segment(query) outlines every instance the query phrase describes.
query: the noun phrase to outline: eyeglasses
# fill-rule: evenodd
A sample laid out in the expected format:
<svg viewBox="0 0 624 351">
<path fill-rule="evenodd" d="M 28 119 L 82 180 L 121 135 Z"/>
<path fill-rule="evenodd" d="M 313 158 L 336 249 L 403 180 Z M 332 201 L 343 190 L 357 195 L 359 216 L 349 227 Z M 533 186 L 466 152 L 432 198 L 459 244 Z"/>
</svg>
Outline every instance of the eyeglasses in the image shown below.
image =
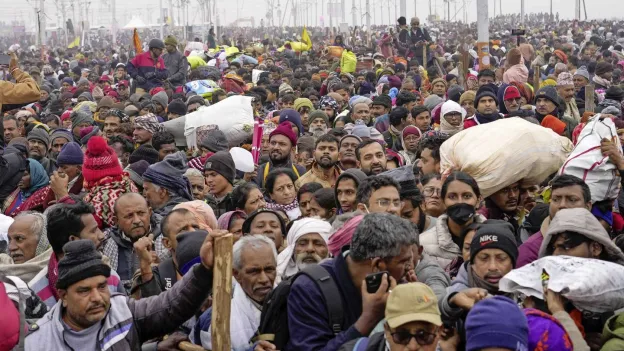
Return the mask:
<svg viewBox="0 0 624 351">
<path fill-rule="evenodd" d="M 431 333 L 424 330 L 418 330 L 415 334 L 411 334 L 411 333 L 405 330 L 401 330 L 391 334 L 394 344 L 405 345 L 409 344 L 413 337 L 419 345 L 423 346 L 430 345 L 434 342 L 436 337 L 436 333 Z"/>
<path fill-rule="evenodd" d="M 403 204 L 403 202 L 399 199 L 394 200 L 384 199 L 380 199 L 376 201 L 377 205 L 381 208 L 387 209 L 391 206 L 395 208 L 402 208 Z"/>
<path fill-rule="evenodd" d="M 461 113 L 457 112 L 450 112 L 445 115 L 444 116 L 445 119 L 461 119 L 462 115 Z"/>
<path fill-rule="evenodd" d="M 430 187 L 425 187 L 423 190 L 423 194 L 427 197 L 433 196 L 434 194 L 434 193 L 439 196 L 440 196 L 441 192 L 441 190 L 440 188 Z"/>
</svg>

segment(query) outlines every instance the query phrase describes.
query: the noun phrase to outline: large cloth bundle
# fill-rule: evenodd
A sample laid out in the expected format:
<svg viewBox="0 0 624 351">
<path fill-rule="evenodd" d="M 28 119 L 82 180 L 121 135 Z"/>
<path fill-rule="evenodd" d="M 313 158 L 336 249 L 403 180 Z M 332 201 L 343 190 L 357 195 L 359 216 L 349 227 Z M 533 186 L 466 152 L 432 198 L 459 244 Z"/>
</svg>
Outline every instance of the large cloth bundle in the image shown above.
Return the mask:
<svg viewBox="0 0 624 351">
<path fill-rule="evenodd" d="M 287 41 L 289 42 L 285 42 L 284 46 L 281 47 L 277 49 L 278 52 L 282 52 L 286 49 L 285 44 L 290 44 L 291 49 L 296 52 L 301 52 L 308 51 L 312 48 L 306 43 L 301 42 Z"/>
<path fill-rule="evenodd" d="M 499 283 L 499 289 L 506 292 L 521 293 L 525 295 L 543 299 L 542 272 L 545 271 L 548 275 L 548 289 L 560 293 L 574 304 L 578 309 L 600 313 L 613 311 L 624 308 L 624 266 L 603 260 L 580 258 L 568 256 L 547 256 L 522 267 L 511 271 L 502 278 Z"/>
<path fill-rule="evenodd" d="M 200 56 L 198 55 L 189 55 L 187 58 L 187 60 L 192 70 L 200 66 L 205 66 L 206 64 L 205 60 Z"/>
<path fill-rule="evenodd" d="M 356 55 L 352 51 L 344 50 L 342 53 L 341 57 L 340 64 L 341 73 L 354 73 L 356 70 L 357 63 L 357 59 Z"/>
<path fill-rule="evenodd" d="M 602 140 L 606 138 L 617 145 L 617 149 L 621 151 L 621 146 L 613 120 L 609 118 L 604 118 L 599 113 L 590 120 L 582 130 L 577 143 L 574 149 L 559 171 L 559 174 L 566 174 L 573 175 L 584 180 L 591 190 L 591 198 L 592 202 L 602 201 L 608 199 L 614 199 L 618 197 L 620 186 L 620 177 L 616 166 L 610 162 L 608 156 L 603 156 L 600 148 Z"/>
<path fill-rule="evenodd" d="M 557 134 L 551 130 L 516 117 L 504 119 L 467 129 L 457 134 L 442 144 L 440 151 L 441 160 L 440 165 L 442 172 L 447 174 L 454 170 L 466 172 L 477 181 L 483 197 L 487 197 L 509 185 L 521 181 L 522 186 L 536 185 L 544 181 L 550 175 L 558 171 L 574 147 L 570 140 Z"/>
<path fill-rule="evenodd" d="M 196 136 L 196 128 L 203 126 L 215 126 L 225 134 L 230 146 L 236 146 L 244 142 L 251 137 L 254 123 L 252 104 L 252 97 L 234 95 L 227 98 L 216 104 L 209 106 L 200 108 L 196 111 L 180 118 L 185 118 L 184 130 L 187 146 L 195 148 L 199 142 Z"/>
<path fill-rule="evenodd" d="M 193 51 L 199 51 L 203 52 L 208 50 L 208 46 L 201 42 L 198 42 L 192 41 L 187 43 L 185 47 L 184 53 L 187 57 Z"/>
<path fill-rule="evenodd" d="M 329 56 L 337 58 L 339 58 L 341 57 L 344 50 L 344 48 L 339 46 L 328 46 L 323 52 L 323 54 Z"/>
<path fill-rule="evenodd" d="M 189 92 L 193 92 L 207 99 L 211 99 L 213 91 L 220 90 L 222 89 L 219 86 L 215 81 L 211 80 L 199 80 L 195 81 L 189 82 L 184 85 L 184 90 L 185 94 Z"/>
</svg>

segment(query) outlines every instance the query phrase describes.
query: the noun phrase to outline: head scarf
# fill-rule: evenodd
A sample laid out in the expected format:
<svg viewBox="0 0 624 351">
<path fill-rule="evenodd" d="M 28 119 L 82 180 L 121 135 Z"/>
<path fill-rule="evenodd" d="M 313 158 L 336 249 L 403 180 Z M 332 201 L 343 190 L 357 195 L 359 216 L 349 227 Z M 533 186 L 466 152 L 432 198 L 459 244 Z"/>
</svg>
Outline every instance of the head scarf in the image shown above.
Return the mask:
<svg viewBox="0 0 624 351">
<path fill-rule="evenodd" d="M 179 196 L 189 201 L 193 200 L 190 181 L 183 175 L 186 170 L 187 161 L 185 155 L 181 152 L 177 152 L 167 156 L 161 161 L 149 166 L 143 175 L 144 180 L 165 188 Z"/>
<path fill-rule="evenodd" d="M 301 237 L 307 234 L 314 233 L 320 234 L 326 244 L 328 242 L 331 226 L 328 222 L 314 218 L 303 218 L 294 222 L 288 234 L 288 246 L 278 255 L 277 266 L 277 274 L 281 277 L 288 277 L 298 273 L 298 268 L 295 261 L 294 255 L 297 242 Z"/>
<path fill-rule="evenodd" d="M 247 217 L 246 213 L 240 210 L 236 210 L 234 211 L 230 211 L 225 213 L 219 217 L 217 222 L 218 224 L 218 229 L 225 230 L 229 230 L 231 225 L 232 220 L 235 215 L 239 217 L 240 218 L 246 219 Z"/>
<path fill-rule="evenodd" d="M 336 100 L 330 96 L 326 95 L 327 96 L 324 96 L 320 99 L 319 104 L 320 109 L 327 107 L 334 109 L 335 114 L 334 118 L 337 114 L 339 108 L 338 104 Z"/>
<path fill-rule="evenodd" d="M 350 244 L 353 235 L 357 227 L 364 217 L 364 215 L 359 215 L 352 218 L 345 223 L 339 230 L 332 234 L 328 242 L 328 247 L 331 254 L 335 257 L 340 254 L 342 247 Z"/>
<path fill-rule="evenodd" d="M 209 231 L 214 230 L 218 228 L 218 224 L 217 219 L 212 208 L 206 203 L 202 201 L 198 200 L 183 202 L 177 205 L 173 208 L 174 210 L 179 209 L 185 209 L 193 213 L 199 222 L 200 224 L 200 229 Z"/>
<path fill-rule="evenodd" d="M 463 123 L 466 116 L 466 111 L 457 103 L 451 100 L 449 100 L 442 104 L 440 118 L 440 131 L 448 134 L 453 135 L 463 130 Z M 461 113 L 462 117 L 462 121 L 458 126 L 454 126 L 449 123 L 444 116 L 450 112 L 457 112 Z"/>
<path fill-rule="evenodd" d="M 28 158 L 29 167 L 30 183 L 31 181 L 30 188 L 22 191 L 24 198 L 28 198 L 35 192 L 39 189 L 44 187 L 49 184 L 49 179 L 48 175 L 42 165 L 38 161 L 31 158 Z"/>
<path fill-rule="evenodd" d="M 528 322 L 529 330 L 529 350 L 554 350 L 569 351 L 573 350 L 572 340 L 564 328 L 558 320 L 551 315 L 538 310 L 529 308 L 523 310 Z"/>
<path fill-rule="evenodd" d="M 134 121 L 135 125 L 146 130 L 152 134 L 155 134 L 156 132 L 160 132 L 164 130 L 162 126 L 158 121 L 158 118 L 152 113 L 142 116 L 136 117 Z"/>
</svg>

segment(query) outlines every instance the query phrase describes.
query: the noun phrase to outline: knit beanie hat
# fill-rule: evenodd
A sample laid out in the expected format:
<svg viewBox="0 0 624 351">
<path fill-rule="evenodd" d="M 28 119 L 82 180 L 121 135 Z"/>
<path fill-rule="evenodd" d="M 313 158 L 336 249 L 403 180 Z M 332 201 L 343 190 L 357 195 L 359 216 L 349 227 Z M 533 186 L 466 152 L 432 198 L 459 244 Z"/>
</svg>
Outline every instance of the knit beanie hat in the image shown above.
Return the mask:
<svg viewBox="0 0 624 351">
<path fill-rule="evenodd" d="M 445 87 L 448 87 L 448 84 L 446 80 L 442 78 L 435 78 L 431 83 L 431 87 L 433 87 L 436 83 L 440 83 L 444 84 Z"/>
<path fill-rule="evenodd" d="M 50 143 L 54 145 L 54 141 L 58 138 L 63 138 L 67 140 L 69 142 L 73 141 L 74 139 L 70 131 L 64 129 L 58 128 L 60 129 L 55 129 L 50 135 Z"/>
<path fill-rule="evenodd" d="M 566 123 L 557 118 L 551 115 L 546 115 L 548 116 L 545 116 L 541 123 L 542 126 L 550 129 L 557 133 L 559 135 L 563 135 L 564 131 L 565 133 Z"/>
<path fill-rule="evenodd" d="M 280 115 L 278 123 L 278 124 L 282 124 L 284 122 L 288 122 L 292 123 L 297 126 L 299 133 L 301 136 L 304 132 L 303 124 L 302 123 L 300 114 L 296 110 L 290 109 L 285 109 L 280 112 Z"/>
<path fill-rule="evenodd" d="M 83 171 L 83 175 L 86 182 L 94 182 L 108 176 L 121 176 L 123 172 L 115 151 L 109 146 L 104 138 L 100 136 L 93 136 L 87 144 L 87 150 L 84 156 Z"/>
<path fill-rule="evenodd" d="M 26 138 L 28 141 L 33 140 L 37 140 L 42 142 L 45 144 L 46 152 L 49 148 L 50 144 L 50 140 L 48 132 L 43 128 L 33 128 L 28 134 Z"/>
<path fill-rule="evenodd" d="M 111 268 L 102 262 L 102 255 L 96 249 L 95 244 L 90 240 L 84 239 L 80 240 L 70 241 L 63 246 L 64 256 L 58 262 L 58 278 L 56 285 L 56 289 L 66 289 L 72 285 L 85 279 L 97 276 L 103 276 L 107 278 L 110 276 Z"/>
<path fill-rule="evenodd" d="M 152 101 L 159 104 L 164 108 L 166 108 L 168 105 L 168 97 L 166 93 L 167 92 L 162 91 L 160 92 L 159 92 L 152 97 Z"/>
<path fill-rule="evenodd" d="M 595 71 L 595 75 L 600 76 L 608 72 L 612 72 L 614 69 L 614 68 L 611 63 L 606 62 L 602 61 L 604 62 L 598 62 L 596 65 Z"/>
<path fill-rule="evenodd" d="M 515 266 L 518 254 L 518 249 L 514 235 L 513 228 L 510 223 L 500 220 L 488 220 L 479 227 L 476 232 L 470 246 L 470 262 L 473 263 L 476 255 L 483 249 L 500 249 L 509 255 L 515 268 Z"/>
<path fill-rule="evenodd" d="M 73 127 L 75 127 L 79 125 L 79 124 L 86 123 L 90 125 L 94 125 L 94 120 L 90 111 L 86 110 L 76 110 L 71 113 L 70 117 L 72 124 Z"/>
<path fill-rule="evenodd" d="M 540 98 L 544 98 L 552 102 L 556 105 L 557 108 L 559 108 L 560 104 L 558 95 L 556 89 L 552 86 L 545 86 L 541 88 L 540 88 L 536 94 L 535 101 Z"/>
<path fill-rule="evenodd" d="M 170 35 L 168 35 L 165 39 L 164 41 L 165 45 L 169 45 L 176 46 L 176 48 L 178 44 L 177 40 L 174 36 Z"/>
<path fill-rule="evenodd" d="M 410 125 L 406 127 L 405 127 L 402 132 L 402 137 L 405 138 L 410 135 L 416 135 L 418 138 L 419 140 L 422 136 L 422 133 L 419 128 L 418 128 L 414 126 Z"/>
<path fill-rule="evenodd" d="M 589 83 L 590 79 L 590 76 L 587 67 L 583 66 L 582 66 L 578 68 L 577 69 L 574 75 L 575 76 L 581 76 L 585 78 Z"/>
<path fill-rule="evenodd" d="M 232 184 L 233 184 L 236 172 L 234 161 L 231 155 L 228 151 L 220 151 L 215 153 L 215 154 L 208 158 L 204 166 L 204 171 L 208 171 L 211 170 L 216 172 L 223 176 L 227 180 Z"/>
<path fill-rule="evenodd" d="M 463 93 L 462 94 L 459 100 L 459 104 L 463 106 L 463 104 L 467 101 L 474 101 L 476 97 L 476 92 L 472 90 L 468 90 Z"/>
<path fill-rule="evenodd" d="M 186 104 L 182 101 L 178 99 L 174 99 L 167 107 L 167 112 L 176 114 L 180 116 L 186 115 L 187 113 L 187 108 Z"/>
<path fill-rule="evenodd" d="M 468 314 L 465 322 L 466 338 L 466 351 L 477 351 L 489 348 L 500 348 L 512 350 L 528 350 L 528 342 L 529 330 L 527 320 L 524 314 L 520 309 L 517 304 L 507 297 L 503 296 L 495 296 L 483 300 L 475 304 Z"/>
<path fill-rule="evenodd" d="M 97 111 L 104 107 L 113 108 L 114 103 L 115 104 L 114 100 L 110 97 L 108 96 L 106 96 L 102 98 L 97 105 Z"/>
<path fill-rule="evenodd" d="M 455 84 L 455 85 L 450 86 L 447 92 L 448 99 L 459 103 L 459 101 L 461 97 L 464 92 L 464 89 L 460 86 Z"/>
<path fill-rule="evenodd" d="M 372 106 L 373 105 L 380 105 L 385 107 L 386 108 L 391 108 L 392 106 L 392 100 L 390 97 L 390 96 L 384 94 L 382 95 L 376 96 L 373 100 Z"/>
<path fill-rule="evenodd" d="M 424 101 L 423 105 L 431 112 L 435 107 L 444 102 L 444 99 L 437 95 L 433 94 L 430 94 Z"/>
<path fill-rule="evenodd" d="M 88 92 L 84 92 L 80 94 L 79 95 L 77 99 L 84 98 L 88 101 L 89 101 L 93 102 L 94 100 L 93 96 Z"/>
<path fill-rule="evenodd" d="M 196 231 L 182 233 L 176 236 L 177 244 L 175 252 L 180 274 L 184 275 L 196 264 L 201 263 L 200 250 L 203 243 L 209 232 L 202 230 L 198 230 Z"/>
<path fill-rule="evenodd" d="M 286 122 L 282 122 L 284 123 L 280 123 L 278 127 L 272 132 L 271 132 L 269 136 L 269 141 L 275 135 L 282 135 L 286 137 L 290 140 L 291 144 L 291 146 L 296 146 L 297 142 L 297 136 L 292 130 L 290 123 Z"/>
<path fill-rule="evenodd" d="M 138 161 L 143 160 L 147 161 L 150 165 L 159 162 L 159 153 L 152 145 L 146 144 L 140 146 L 135 150 L 131 154 L 128 161 L 130 165 Z"/>
<path fill-rule="evenodd" d="M 57 158 L 57 163 L 59 166 L 64 165 L 82 165 L 84 161 L 84 155 L 82 150 L 79 144 L 75 142 L 69 142 L 63 146 Z"/>
<path fill-rule="evenodd" d="M 142 176 L 144 180 L 169 190 L 181 197 L 189 201 L 193 199 L 190 181 L 183 175 L 187 169 L 187 160 L 185 154 L 179 151 L 168 155 L 161 161 L 149 166 Z"/>
<path fill-rule="evenodd" d="M 214 153 L 221 151 L 227 151 L 229 147 L 228 141 L 223 131 L 217 129 L 213 129 L 207 133 L 205 137 L 201 141 L 200 146 L 205 148 Z"/>
<path fill-rule="evenodd" d="M 291 94 L 295 92 L 294 91 L 292 87 L 286 83 L 282 83 L 279 87 L 278 92 L 280 97 L 281 96 L 286 95 L 286 94 L 291 93 Z"/>
<path fill-rule="evenodd" d="M 505 88 L 503 96 L 503 100 L 506 101 L 513 99 L 521 98 L 521 95 L 517 87 L 513 86 L 514 85 L 510 85 Z"/>
<path fill-rule="evenodd" d="M 311 125 L 313 121 L 320 118 L 323 119 L 324 122 L 327 126 L 329 123 L 329 119 L 326 113 L 322 110 L 316 110 L 311 113 L 310 114 L 308 118 L 308 126 Z"/>
<path fill-rule="evenodd" d="M 624 100 L 624 90 L 618 86 L 615 85 L 610 87 L 605 91 L 605 99 L 609 99 L 613 100 L 620 101 Z"/>
<path fill-rule="evenodd" d="M 571 351 L 573 350 L 572 341 L 562 325 L 556 318 L 549 314 L 543 312 L 536 309 L 529 308 L 523 310 L 528 323 L 529 329 L 528 342 L 529 346 L 529 350 L 539 350 L 541 346 L 543 350 L 552 350 Z"/>
<path fill-rule="evenodd" d="M 127 166 L 126 170 L 129 175 L 131 180 L 138 186 L 143 187 L 143 175 L 150 165 L 146 160 L 140 160 Z"/>
<path fill-rule="evenodd" d="M 80 131 L 80 142 L 82 145 L 86 145 L 91 137 L 95 136 L 100 130 L 98 126 L 88 126 L 90 127 L 81 128 Z"/>
<path fill-rule="evenodd" d="M 494 84 L 490 83 L 482 86 L 479 88 L 476 94 L 476 97 L 474 101 L 474 107 L 477 108 L 479 100 L 485 97 L 489 97 L 493 98 L 497 106 L 498 106 L 499 102 L 497 96 L 497 92 L 498 88 Z"/>
<path fill-rule="evenodd" d="M 297 98 L 294 102 L 294 108 L 297 112 L 302 107 L 308 107 L 311 111 L 313 108 L 313 106 L 312 101 L 306 98 Z"/>
</svg>

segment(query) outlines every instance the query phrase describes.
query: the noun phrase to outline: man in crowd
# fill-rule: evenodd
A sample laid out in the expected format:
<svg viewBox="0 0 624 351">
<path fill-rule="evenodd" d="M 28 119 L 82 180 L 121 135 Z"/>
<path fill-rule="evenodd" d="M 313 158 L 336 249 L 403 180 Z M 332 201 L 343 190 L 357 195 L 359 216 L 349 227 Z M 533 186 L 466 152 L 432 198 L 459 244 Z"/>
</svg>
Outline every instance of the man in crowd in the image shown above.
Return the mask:
<svg viewBox="0 0 624 351">
<path fill-rule="evenodd" d="M 359 186 L 367 177 L 362 171 L 356 168 L 345 170 L 337 179 L 335 186 L 335 194 L 337 214 L 341 214 L 351 212 L 357 210 L 357 194 Z"/>
<path fill-rule="evenodd" d="M 24 123 L 20 122 L 15 116 L 11 115 L 7 115 L 3 117 L 4 138 L 4 142 L 8 145 L 13 138 L 22 137 L 24 136 Z"/>
<path fill-rule="evenodd" d="M 283 281 L 293 276 L 298 272 L 308 266 L 314 264 L 318 264 L 329 256 L 327 242 L 331 228 L 330 224 L 323 220 L 315 218 L 303 218 L 295 221 L 288 233 L 289 242 L 287 247 L 279 254 L 277 261 L 277 274 Z"/>
<path fill-rule="evenodd" d="M 164 158 L 168 155 L 174 154 L 178 151 L 175 144 L 175 140 L 174 135 L 167 131 L 161 131 L 154 134 L 152 138 L 152 146 L 158 151 L 159 155 L 159 161 L 163 161 Z"/>
<path fill-rule="evenodd" d="M 49 244 L 46 232 L 46 220 L 43 214 L 36 212 L 31 212 L 25 211 L 17 215 L 8 229 L 9 248 L 8 248 L 9 254 L 14 264 L 32 263 L 36 260 L 47 259 L 51 253 L 48 249 Z M 28 279 L 22 279 L 27 281 L 35 275 L 31 275 Z"/>
<path fill-rule="evenodd" d="M 35 159 L 43 166 L 46 171 L 48 175 L 51 175 L 57 168 L 53 161 L 46 156 L 50 147 L 50 142 L 49 135 L 45 129 L 41 127 L 32 129 L 29 133 L 27 137 L 28 143 L 28 152 L 29 158 Z"/>
<path fill-rule="evenodd" d="M 316 283 L 306 276 L 301 276 L 293 283 L 288 300 L 288 321 L 290 332 L 290 339 L 285 350 L 304 350 L 319 349 L 336 350 L 346 342 L 369 334 L 384 317 L 385 302 L 389 294 L 388 289 L 395 289 L 397 281 L 407 277 L 409 264 L 412 257 L 410 246 L 414 242 L 411 226 L 408 221 L 383 213 L 376 213 L 365 216 L 354 232 L 349 252 L 321 264 L 343 296 L 348 298 L 342 300 L 344 319 L 341 325 L 330 325 L 327 307 Z M 369 273 L 388 271 L 382 275 L 380 285 L 376 292 L 369 293 L 364 279 Z"/>
<path fill-rule="evenodd" d="M 206 201 L 205 200 L 208 193 L 208 189 L 204 175 L 202 172 L 194 168 L 188 168 L 184 174 L 184 176 L 190 181 L 192 193 L 194 200 Z"/>
<path fill-rule="evenodd" d="M 381 175 L 369 177 L 359 185 L 356 197 L 357 207 L 361 212 L 370 213 L 389 213 L 399 217 L 402 204 L 399 192 L 399 185 L 397 181 L 387 176 Z"/>
<path fill-rule="evenodd" d="M 314 154 L 314 160 L 309 171 L 304 174 L 297 180 L 295 184 L 297 188 L 301 187 L 304 184 L 311 182 L 315 182 L 320 184 L 327 188 L 333 188 L 337 179 L 341 172 L 340 168 L 338 167 L 339 149 L 339 140 L 334 136 L 326 133 L 317 139 Z"/>
<path fill-rule="evenodd" d="M 71 134 L 68 130 L 64 129 L 55 129 L 50 135 L 50 149 L 48 155 L 51 160 L 56 161 L 58 156 L 62 149 L 64 145 L 70 142 L 73 142 L 74 140 Z"/>
<path fill-rule="evenodd" d="M 133 139 L 136 144 L 141 145 L 150 144 L 151 146 L 153 136 L 155 133 L 163 131 L 163 127 L 160 124 L 157 117 L 152 113 L 146 115 L 135 118 L 134 123 Z"/>
<path fill-rule="evenodd" d="M 441 133 L 424 137 L 419 141 L 418 149 L 420 156 L 416 165 L 420 168 L 421 175 L 427 175 L 433 173 L 440 173 L 440 147 L 448 138 L 448 136 Z"/>
<path fill-rule="evenodd" d="M 344 136 L 340 139 L 339 148 L 339 165 L 342 170 L 345 170 L 355 168 L 359 168 L 359 161 L 356 155 L 356 150 L 362 141 L 360 137 L 350 134 Z"/>
<path fill-rule="evenodd" d="M 387 170 L 387 160 L 385 150 L 381 144 L 374 140 L 367 140 L 361 142 L 355 150 L 356 157 L 360 164 L 360 169 L 368 176 L 377 175 Z"/>
<path fill-rule="evenodd" d="M 164 216 L 180 203 L 193 200 L 190 182 L 183 175 L 186 170 L 187 166 L 186 158 L 183 153 L 179 152 L 167 156 L 161 161 L 149 166 L 143 175 L 143 194 L 153 211 L 160 216 Z"/>
<path fill-rule="evenodd" d="M 388 148 L 390 148 L 396 152 L 403 151 L 402 138 L 401 134 L 404 128 L 413 123 L 413 119 L 408 109 L 403 107 L 397 107 L 389 113 L 390 128 L 382 134 Z"/>
<path fill-rule="evenodd" d="M 384 133 L 388 129 L 390 125 L 389 118 L 389 114 L 392 108 L 392 102 L 391 98 L 387 95 L 379 95 L 374 98 L 371 107 L 371 115 L 375 118 L 375 122 L 374 127 L 382 133 Z"/>
<path fill-rule="evenodd" d="M 236 172 L 234 161 L 231 154 L 227 151 L 219 151 L 208 158 L 204 166 L 204 172 L 208 193 L 206 197 L 206 201 L 214 211 L 216 216 L 219 217 L 223 214 L 230 211 L 235 210 L 234 205 L 234 200 L 231 196 Z"/>
<path fill-rule="evenodd" d="M 468 118 L 464 121 L 464 130 L 478 125 L 492 122 L 502 118 L 498 110 L 497 92 L 498 88 L 493 84 L 481 85 L 481 79 L 487 77 L 485 76 L 480 78 L 479 83 L 480 87 L 476 94 L 476 97 L 474 103 L 476 110 L 475 116 Z M 480 72 L 480 74 L 486 71 L 486 70 Z"/>
<path fill-rule="evenodd" d="M 119 110 L 114 110 L 102 116 L 104 123 L 103 132 L 105 137 L 110 140 L 112 137 L 120 134 L 120 127 L 123 122 L 123 118 Z"/>
<path fill-rule="evenodd" d="M 557 81 L 557 91 L 561 101 L 565 104 L 565 110 L 564 115 L 568 119 L 574 120 L 578 124 L 581 118 L 578 108 L 576 104 L 575 95 L 575 87 L 573 77 L 569 72 L 563 72 L 558 75 Z"/>
<path fill-rule="evenodd" d="M 269 140 L 270 146 L 269 161 L 263 164 L 259 165 L 255 183 L 263 189 L 266 178 L 270 171 L 276 168 L 285 168 L 292 169 L 297 178 L 306 173 L 306 169 L 303 167 L 292 162 L 292 156 L 295 151 L 297 142 L 297 135 L 294 133 L 290 123 L 280 123 L 274 131 L 270 133 Z"/>
<path fill-rule="evenodd" d="M 161 87 L 163 83 L 168 77 L 168 73 L 167 68 L 163 59 L 161 56 L 165 46 L 164 42 L 159 39 L 151 39 L 149 42 L 149 50 L 138 55 L 128 62 L 127 67 L 128 75 L 132 77 L 137 84 L 137 92 L 143 93 L 148 92 L 155 87 Z"/>
<path fill-rule="evenodd" d="M 168 78 L 166 79 L 174 88 L 183 85 L 186 81 L 186 77 L 188 69 L 188 62 L 185 55 L 176 49 L 178 44 L 176 37 L 169 35 L 164 40 L 165 47 L 167 52 L 162 57 L 163 60 L 168 72 Z"/>
</svg>

